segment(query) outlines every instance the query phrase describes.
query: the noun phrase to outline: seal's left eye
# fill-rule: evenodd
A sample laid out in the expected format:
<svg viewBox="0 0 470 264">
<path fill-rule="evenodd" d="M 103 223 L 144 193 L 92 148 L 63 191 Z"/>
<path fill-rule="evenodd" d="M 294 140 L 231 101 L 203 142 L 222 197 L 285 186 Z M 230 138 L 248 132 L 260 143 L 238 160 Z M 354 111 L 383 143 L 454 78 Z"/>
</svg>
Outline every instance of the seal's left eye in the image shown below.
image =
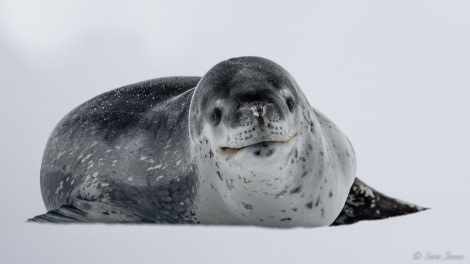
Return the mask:
<svg viewBox="0 0 470 264">
<path fill-rule="evenodd" d="M 292 112 L 295 106 L 295 103 L 292 97 L 287 97 L 286 100 L 286 104 L 290 112 Z"/>
<path fill-rule="evenodd" d="M 222 111 L 218 108 L 215 108 L 212 113 L 211 116 L 212 120 L 215 125 L 218 125 L 220 123 L 222 115 Z"/>
</svg>

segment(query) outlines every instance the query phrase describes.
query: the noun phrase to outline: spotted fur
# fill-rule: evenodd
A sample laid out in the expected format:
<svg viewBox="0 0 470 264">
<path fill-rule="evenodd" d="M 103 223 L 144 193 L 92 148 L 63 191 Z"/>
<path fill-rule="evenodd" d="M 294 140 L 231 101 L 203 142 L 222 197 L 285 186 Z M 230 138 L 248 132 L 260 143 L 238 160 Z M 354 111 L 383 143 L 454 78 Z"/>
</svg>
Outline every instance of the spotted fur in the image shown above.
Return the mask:
<svg viewBox="0 0 470 264">
<path fill-rule="evenodd" d="M 285 227 L 300 226 L 319 226 L 350 223 L 365 219 L 375 219 L 412 212 L 405 204 L 385 197 L 356 179 L 355 184 L 355 156 L 350 142 L 334 123 L 311 106 L 292 77 L 280 66 L 265 59 L 254 57 L 245 57 L 228 60 L 218 64 L 202 77 L 177 77 L 156 79 L 127 86 L 102 94 L 79 106 L 62 119 L 50 136 L 44 154 L 40 176 L 42 196 L 48 212 L 30 219 L 36 222 L 174 223 L 183 224 L 229 224 Z"/>
</svg>

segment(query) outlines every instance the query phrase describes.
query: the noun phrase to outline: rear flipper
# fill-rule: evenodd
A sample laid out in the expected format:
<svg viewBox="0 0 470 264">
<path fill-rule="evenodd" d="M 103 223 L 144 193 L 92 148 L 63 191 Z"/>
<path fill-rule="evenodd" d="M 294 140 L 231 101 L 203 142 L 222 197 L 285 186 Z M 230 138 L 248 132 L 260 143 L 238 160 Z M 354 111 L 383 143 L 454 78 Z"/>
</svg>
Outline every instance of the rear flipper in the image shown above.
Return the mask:
<svg viewBox="0 0 470 264">
<path fill-rule="evenodd" d="M 57 209 L 51 210 L 44 214 L 36 216 L 28 220 L 28 222 L 54 223 L 67 223 L 86 222 L 87 213 L 81 210 L 70 204 L 66 204 L 68 205 L 64 205 Z"/>
<path fill-rule="evenodd" d="M 93 223 L 152 223 L 156 222 L 124 209 L 101 202 L 79 200 L 74 202 L 71 204 L 65 204 L 56 209 L 51 210 L 44 214 L 36 216 L 28 220 L 28 222 L 55 223 L 78 223 L 82 222 Z"/>
<path fill-rule="evenodd" d="M 357 178 L 356 178 L 350 190 L 347 200 L 343 209 L 338 217 L 332 225 L 340 225 L 356 223 L 356 222 L 364 220 L 369 220 L 382 219 L 395 216 L 404 215 L 421 211 L 428 209 L 389 197 L 375 190 L 367 185 Z"/>
</svg>

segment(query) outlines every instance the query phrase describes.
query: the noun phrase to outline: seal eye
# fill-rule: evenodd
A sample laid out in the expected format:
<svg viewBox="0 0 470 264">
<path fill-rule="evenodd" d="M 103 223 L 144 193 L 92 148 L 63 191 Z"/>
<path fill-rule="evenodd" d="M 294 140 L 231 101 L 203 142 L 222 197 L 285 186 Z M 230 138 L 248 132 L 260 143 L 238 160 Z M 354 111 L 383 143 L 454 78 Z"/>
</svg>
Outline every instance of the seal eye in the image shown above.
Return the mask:
<svg viewBox="0 0 470 264">
<path fill-rule="evenodd" d="M 292 97 L 287 97 L 286 100 L 286 104 L 290 112 L 292 112 L 295 106 L 295 103 Z"/>
<path fill-rule="evenodd" d="M 222 111 L 218 108 L 215 108 L 212 113 L 211 116 L 212 122 L 215 124 L 213 125 L 218 125 L 220 123 L 222 115 Z"/>
</svg>

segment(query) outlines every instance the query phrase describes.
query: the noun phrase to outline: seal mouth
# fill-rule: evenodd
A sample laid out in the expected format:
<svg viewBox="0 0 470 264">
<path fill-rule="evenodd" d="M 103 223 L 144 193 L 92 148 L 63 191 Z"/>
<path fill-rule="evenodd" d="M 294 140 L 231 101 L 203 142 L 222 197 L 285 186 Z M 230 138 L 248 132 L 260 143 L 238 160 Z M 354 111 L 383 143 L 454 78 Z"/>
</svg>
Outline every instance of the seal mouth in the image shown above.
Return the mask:
<svg viewBox="0 0 470 264">
<path fill-rule="evenodd" d="M 288 144 L 294 140 L 294 138 L 296 138 L 298 134 L 297 133 L 288 139 L 283 141 L 281 140 L 268 140 L 256 142 L 251 144 L 236 148 L 226 147 L 220 147 L 221 151 L 227 155 L 227 156 L 231 157 L 243 150 L 247 149 L 256 148 L 266 148 L 270 146 L 279 144 L 280 145 L 284 145 Z"/>
</svg>

